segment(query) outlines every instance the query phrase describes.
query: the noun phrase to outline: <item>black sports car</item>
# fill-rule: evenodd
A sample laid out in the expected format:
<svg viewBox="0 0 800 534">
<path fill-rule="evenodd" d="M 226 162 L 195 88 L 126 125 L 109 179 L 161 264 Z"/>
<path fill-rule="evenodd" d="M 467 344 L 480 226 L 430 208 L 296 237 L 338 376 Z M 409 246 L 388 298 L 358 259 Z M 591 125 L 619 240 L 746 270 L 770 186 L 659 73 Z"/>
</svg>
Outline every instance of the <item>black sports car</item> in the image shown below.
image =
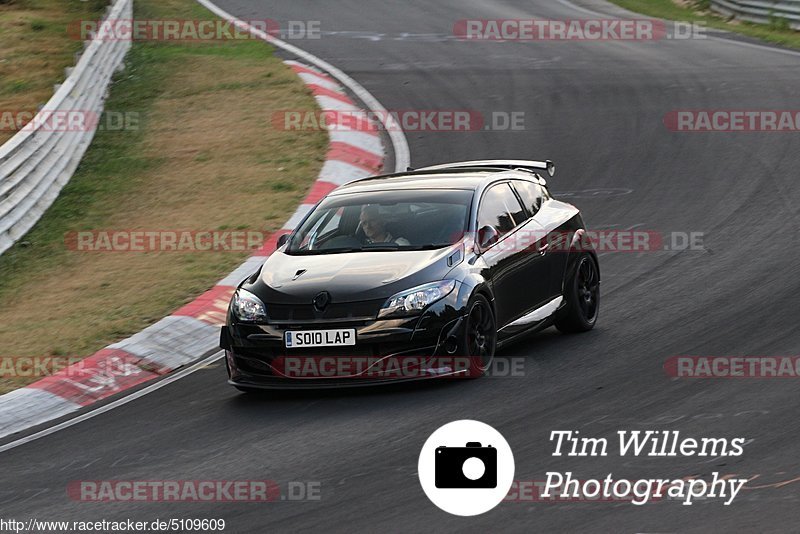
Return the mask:
<svg viewBox="0 0 800 534">
<path fill-rule="evenodd" d="M 561 332 L 578 332 L 593 329 L 599 310 L 599 269 L 597 255 L 586 238 L 579 209 L 551 197 L 542 174 L 554 175 L 551 161 L 492 160 L 454 163 L 357 180 L 337 188 L 312 209 L 291 235 L 281 236 L 277 249 L 257 272 L 242 282 L 233 296 L 220 337 L 231 384 L 242 390 L 375 384 L 388 381 L 453 376 L 478 377 L 487 371 L 498 347 L 522 335 L 554 324 Z"/>
</svg>

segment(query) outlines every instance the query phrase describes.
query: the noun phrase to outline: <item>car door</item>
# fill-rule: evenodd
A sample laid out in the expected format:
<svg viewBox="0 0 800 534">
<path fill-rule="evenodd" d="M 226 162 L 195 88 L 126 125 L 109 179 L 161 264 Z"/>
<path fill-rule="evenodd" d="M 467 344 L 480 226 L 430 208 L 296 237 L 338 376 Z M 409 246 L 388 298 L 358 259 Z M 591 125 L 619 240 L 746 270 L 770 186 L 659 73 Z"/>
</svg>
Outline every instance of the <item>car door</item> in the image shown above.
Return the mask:
<svg viewBox="0 0 800 534">
<path fill-rule="evenodd" d="M 544 303 L 547 295 L 549 278 L 544 259 L 539 253 L 535 237 L 542 234 L 536 222 L 531 220 L 508 182 L 502 182 L 490 186 L 483 194 L 478 208 L 477 227 L 479 231 L 486 226 L 494 227 L 499 235 L 497 241 L 482 252 L 495 297 L 495 305 L 498 327 L 503 327 Z"/>
<path fill-rule="evenodd" d="M 568 256 L 568 234 L 561 226 L 553 223 L 549 206 L 550 198 L 545 188 L 537 183 L 525 180 L 514 180 L 513 185 L 527 211 L 540 230 L 540 237 L 537 248 L 543 260 L 542 270 L 547 272 L 547 284 L 546 301 L 549 301 L 561 295 L 562 289 L 562 282 Z"/>
</svg>

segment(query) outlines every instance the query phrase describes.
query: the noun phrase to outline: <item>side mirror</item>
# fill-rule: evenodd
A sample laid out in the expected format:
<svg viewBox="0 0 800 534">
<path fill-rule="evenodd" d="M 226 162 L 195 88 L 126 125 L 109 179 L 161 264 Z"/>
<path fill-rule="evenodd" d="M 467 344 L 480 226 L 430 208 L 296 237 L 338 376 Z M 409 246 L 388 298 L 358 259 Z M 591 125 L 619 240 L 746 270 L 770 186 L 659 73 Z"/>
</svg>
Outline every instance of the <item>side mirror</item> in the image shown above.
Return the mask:
<svg viewBox="0 0 800 534">
<path fill-rule="evenodd" d="M 478 245 L 481 250 L 485 249 L 489 247 L 497 241 L 499 237 L 499 233 L 497 231 L 494 227 L 490 225 L 486 225 L 478 230 Z"/>
<path fill-rule="evenodd" d="M 546 169 L 549 176 L 552 177 L 555 175 L 555 165 L 552 161 L 548 160 L 544 163 L 546 163 Z"/>
<path fill-rule="evenodd" d="M 277 248 L 280 248 L 288 242 L 291 234 L 286 233 L 281 235 L 278 239 L 277 244 Z"/>
</svg>

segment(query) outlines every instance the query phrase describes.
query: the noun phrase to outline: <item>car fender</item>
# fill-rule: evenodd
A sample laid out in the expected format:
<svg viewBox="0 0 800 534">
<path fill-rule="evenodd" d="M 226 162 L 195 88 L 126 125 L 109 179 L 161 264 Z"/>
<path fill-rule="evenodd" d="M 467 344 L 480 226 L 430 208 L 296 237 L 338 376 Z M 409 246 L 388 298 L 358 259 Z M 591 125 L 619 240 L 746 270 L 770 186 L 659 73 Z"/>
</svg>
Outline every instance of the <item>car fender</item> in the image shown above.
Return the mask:
<svg viewBox="0 0 800 534">
<path fill-rule="evenodd" d="M 457 301 L 460 310 L 465 313 L 469 301 L 472 296 L 477 293 L 481 293 L 489 300 L 493 313 L 497 313 L 494 308 L 495 304 L 495 300 L 491 285 L 483 276 L 478 273 L 468 273 L 462 278 L 462 282 L 459 287 Z"/>
</svg>

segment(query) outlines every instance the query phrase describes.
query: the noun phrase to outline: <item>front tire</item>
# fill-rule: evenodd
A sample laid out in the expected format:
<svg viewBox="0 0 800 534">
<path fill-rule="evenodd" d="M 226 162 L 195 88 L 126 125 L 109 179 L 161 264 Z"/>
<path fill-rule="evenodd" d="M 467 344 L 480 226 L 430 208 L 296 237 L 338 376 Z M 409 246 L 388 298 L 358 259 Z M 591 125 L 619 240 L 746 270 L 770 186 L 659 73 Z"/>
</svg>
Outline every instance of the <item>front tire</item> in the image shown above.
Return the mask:
<svg viewBox="0 0 800 534">
<path fill-rule="evenodd" d="M 475 294 L 468 302 L 466 315 L 456 354 L 467 359 L 467 377 L 476 378 L 483 376 L 490 366 L 494 358 L 497 336 L 494 314 L 489 302 L 482 294 Z"/>
<path fill-rule="evenodd" d="M 600 299 L 599 286 L 599 272 L 594 258 L 589 253 L 583 253 L 577 260 L 574 275 L 565 283 L 565 306 L 559 312 L 555 322 L 556 328 L 563 333 L 575 333 L 588 331 L 592 329 L 596 323 L 599 312 Z"/>
</svg>

